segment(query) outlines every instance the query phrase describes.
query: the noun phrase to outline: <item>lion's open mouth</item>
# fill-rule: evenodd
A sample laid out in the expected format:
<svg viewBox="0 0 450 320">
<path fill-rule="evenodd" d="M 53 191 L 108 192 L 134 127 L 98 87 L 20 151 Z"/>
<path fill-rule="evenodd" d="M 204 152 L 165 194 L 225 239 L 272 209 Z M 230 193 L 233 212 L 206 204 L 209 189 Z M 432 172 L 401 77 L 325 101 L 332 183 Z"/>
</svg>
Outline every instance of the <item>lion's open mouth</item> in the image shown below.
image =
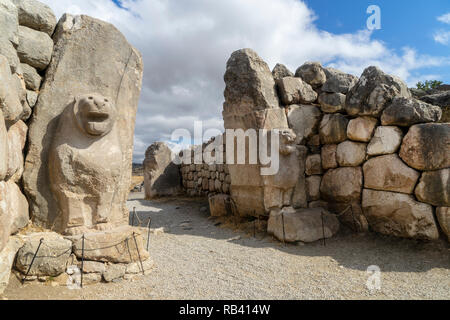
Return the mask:
<svg viewBox="0 0 450 320">
<path fill-rule="evenodd" d="M 88 118 L 89 122 L 102 122 L 108 119 L 109 118 L 109 114 L 107 113 L 105 113 L 93 111 L 88 113 Z"/>
</svg>

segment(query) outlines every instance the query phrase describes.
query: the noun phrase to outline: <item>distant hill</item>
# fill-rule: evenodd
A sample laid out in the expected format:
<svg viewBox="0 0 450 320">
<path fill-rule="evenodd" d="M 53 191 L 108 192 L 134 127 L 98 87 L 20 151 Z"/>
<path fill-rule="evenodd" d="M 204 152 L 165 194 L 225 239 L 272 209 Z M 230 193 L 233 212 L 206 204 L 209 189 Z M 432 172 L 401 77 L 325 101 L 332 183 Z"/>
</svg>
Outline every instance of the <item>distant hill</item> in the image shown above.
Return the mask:
<svg viewBox="0 0 450 320">
<path fill-rule="evenodd" d="M 132 168 L 132 175 L 135 176 L 143 176 L 143 164 L 137 163 L 133 163 Z"/>
</svg>

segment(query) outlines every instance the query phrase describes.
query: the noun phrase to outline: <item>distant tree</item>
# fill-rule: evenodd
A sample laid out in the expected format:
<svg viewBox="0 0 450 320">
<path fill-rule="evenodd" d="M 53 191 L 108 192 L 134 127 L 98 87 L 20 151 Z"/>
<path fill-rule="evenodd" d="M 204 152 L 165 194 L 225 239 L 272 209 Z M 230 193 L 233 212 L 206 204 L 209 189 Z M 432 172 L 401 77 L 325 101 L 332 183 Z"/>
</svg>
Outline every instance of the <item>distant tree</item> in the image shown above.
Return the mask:
<svg viewBox="0 0 450 320">
<path fill-rule="evenodd" d="M 442 81 L 432 80 L 427 80 L 423 83 L 424 82 L 418 82 L 416 86 L 417 86 L 417 89 L 426 90 L 434 89 L 443 84 L 443 82 Z"/>
</svg>

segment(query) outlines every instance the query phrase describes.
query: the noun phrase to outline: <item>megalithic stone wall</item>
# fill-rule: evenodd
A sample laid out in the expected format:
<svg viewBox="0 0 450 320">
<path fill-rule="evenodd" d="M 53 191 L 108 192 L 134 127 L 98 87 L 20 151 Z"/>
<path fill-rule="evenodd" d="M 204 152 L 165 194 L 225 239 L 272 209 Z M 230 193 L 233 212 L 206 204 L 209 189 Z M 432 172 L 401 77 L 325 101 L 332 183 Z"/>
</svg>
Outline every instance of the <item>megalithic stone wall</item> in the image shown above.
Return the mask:
<svg viewBox="0 0 450 320">
<path fill-rule="evenodd" d="M 284 207 L 304 208 L 324 207 L 338 215 L 341 222 L 356 230 L 370 230 L 400 237 L 433 240 L 439 238 L 439 229 L 450 238 L 450 123 L 438 123 L 443 115 L 440 108 L 412 98 L 409 89 L 401 79 L 387 74 L 375 66 L 367 68 L 359 78 L 331 68 L 323 68 L 320 63 L 308 62 L 298 68 L 295 74 L 279 63 L 271 73 L 266 63 L 251 49 L 243 49 L 233 53 L 228 61 L 225 76 L 226 89 L 223 116 L 226 129 L 280 129 L 295 139 L 295 157 L 280 160 L 280 172 L 271 177 L 261 177 L 258 165 L 229 165 L 230 177 L 230 193 L 241 215 L 277 214 Z M 293 182 L 292 175 L 296 182 L 294 189 L 290 191 Z"/>
</svg>

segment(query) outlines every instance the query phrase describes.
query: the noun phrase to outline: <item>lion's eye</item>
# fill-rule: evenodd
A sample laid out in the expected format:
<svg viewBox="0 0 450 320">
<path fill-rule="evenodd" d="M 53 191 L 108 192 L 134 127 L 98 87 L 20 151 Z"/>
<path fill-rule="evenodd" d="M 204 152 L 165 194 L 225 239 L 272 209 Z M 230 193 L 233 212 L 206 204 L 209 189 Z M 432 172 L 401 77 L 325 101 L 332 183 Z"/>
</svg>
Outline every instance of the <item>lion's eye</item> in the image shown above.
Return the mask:
<svg viewBox="0 0 450 320">
<path fill-rule="evenodd" d="M 104 99 L 105 102 L 109 102 L 108 99 Z"/>
<path fill-rule="evenodd" d="M 93 97 L 91 96 L 87 99 L 92 100 L 93 100 Z"/>
</svg>

